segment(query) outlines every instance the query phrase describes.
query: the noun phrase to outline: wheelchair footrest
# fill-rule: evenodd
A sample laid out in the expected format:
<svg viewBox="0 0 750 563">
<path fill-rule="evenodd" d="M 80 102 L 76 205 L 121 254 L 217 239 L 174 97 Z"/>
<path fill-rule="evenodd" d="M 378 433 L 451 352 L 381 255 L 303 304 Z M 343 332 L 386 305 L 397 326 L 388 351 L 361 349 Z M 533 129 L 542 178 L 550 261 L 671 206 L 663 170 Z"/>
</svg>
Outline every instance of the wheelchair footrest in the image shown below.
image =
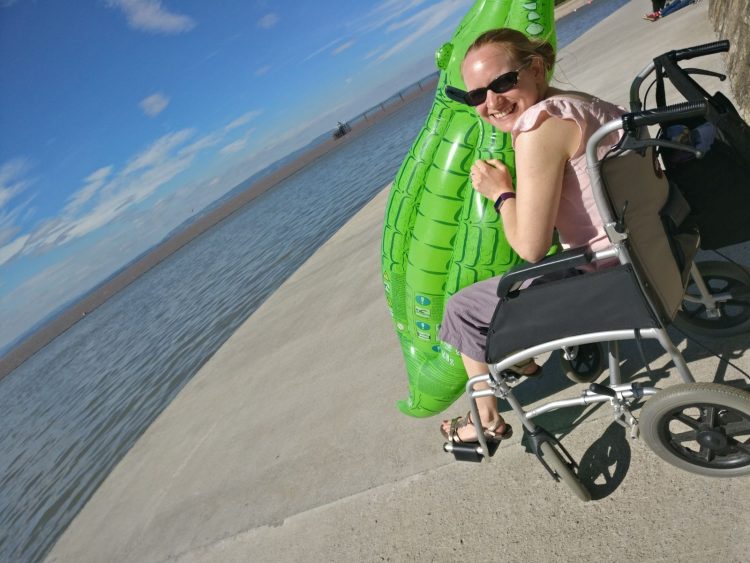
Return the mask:
<svg viewBox="0 0 750 563">
<path fill-rule="evenodd" d="M 481 446 L 478 442 L 457 443 L 455 442 L 446 442 L 443 446 L 444 451 L 448 453 L 452 453 L 457 461 L 481 462 L 484 457 Z M 497 441 L 488 441 L 488 453 L 490 457 L 494 455 L 501 443 Z"/>
</svg>

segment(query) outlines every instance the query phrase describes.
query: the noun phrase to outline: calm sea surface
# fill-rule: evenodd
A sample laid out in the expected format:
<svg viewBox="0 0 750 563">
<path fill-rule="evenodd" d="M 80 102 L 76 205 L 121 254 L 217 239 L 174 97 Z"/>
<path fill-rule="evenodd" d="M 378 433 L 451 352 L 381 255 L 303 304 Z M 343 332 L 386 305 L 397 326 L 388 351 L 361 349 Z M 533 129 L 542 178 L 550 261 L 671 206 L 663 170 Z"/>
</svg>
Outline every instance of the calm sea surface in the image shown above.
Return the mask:
<svg viewBox="0 0 750 563">
<path fill-rule="evenodd" d="M 124 454 L 195 373 L 264 300 L 351 217 L 391 181 L 428 112 L 433 98 L 430 92 L 285 181 L 181 249 L 90 314 L 0 382 L 0 561 L 35 561 L 43 558 L 69 523 Z M 601 0 L 558 21 L 559 46 L 563 46 L 627 0 Z"/>
</svg>

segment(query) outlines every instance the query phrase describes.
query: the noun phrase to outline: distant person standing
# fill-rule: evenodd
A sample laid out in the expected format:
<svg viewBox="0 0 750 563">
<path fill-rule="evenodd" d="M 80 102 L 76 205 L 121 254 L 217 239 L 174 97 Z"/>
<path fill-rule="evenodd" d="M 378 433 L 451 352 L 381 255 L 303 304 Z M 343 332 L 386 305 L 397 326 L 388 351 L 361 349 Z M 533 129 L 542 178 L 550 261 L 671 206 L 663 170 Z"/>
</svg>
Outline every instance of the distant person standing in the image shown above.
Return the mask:
<svg viewBox="0 0 750 563">
<path fill-rule="evenodd" d="M 652 0 L 652 5 L 655 7 L 657 3 L 661 3 L 662 7 L 653 11 L 655 12 L 644 15 L 643 18 L 653 22 L 687 6 L 696 2 L 698 0 L 675 0 L 664 6 L 664 2 L 657 2 L 657 0 Z"/>
<path fill-rule="evenodd" d="M 651 0 L 652 6 L 652 13 L 657 12 L 659 12 L 665 6 L 666 2 L 666 0 Z"/>
</svg>

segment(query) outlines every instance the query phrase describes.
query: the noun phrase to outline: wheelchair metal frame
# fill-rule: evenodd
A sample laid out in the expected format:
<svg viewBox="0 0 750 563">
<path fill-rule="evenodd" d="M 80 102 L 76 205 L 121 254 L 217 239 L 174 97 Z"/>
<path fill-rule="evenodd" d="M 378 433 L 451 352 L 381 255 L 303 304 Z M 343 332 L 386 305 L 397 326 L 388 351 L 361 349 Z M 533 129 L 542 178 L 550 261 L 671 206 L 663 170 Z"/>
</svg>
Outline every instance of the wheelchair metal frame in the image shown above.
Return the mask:
<svg viewBox="0 0 750 563">
<path fill-rule="evenodd" d="M 691 145 L 641 134 L 645 127 L 699 118 L 714 122 L 723 115 L 706 100 L 644 110 L 639 98 L 641 82 L 657 68 L 652 62 L 635 79 L 631 88 L 631 112 L 603 125 L 589 139 L 585 152 L 594 200 L 611 246 L 595 254 L 585 248 L 568 250 L 535 263 L 514 268 L 501 278 L 497 290 L 506 308 L 494 317 L 488 329 L 487 352 L 489 373 L 470 378 L 466 385 L 472 420 L 480 420 L 476 399 L 487 397 L 505 399 L 522 424 L 530 449 L 555 480 L 564 482 L 581 501 L 591 500 L 591 494 L 576 474 L 577 463 L 560 441 L 534 421 L 537 416 L 560 409 L 610 403 L 615 422 L 630 430 L 631 439 L 641 436 L 651 450 L 668 463 L 687 471 L 711 477 L 732 477 L 750 474 L 750 392 L 726 384 L 695 382 L 687 363 L 665 330 L 673 322 L 700 334 L 723 335 L 741 334 L 750 330 L 750 316 L 740 317 L 738 325 L 728 313 L 728 324 L 723 324 L 724 304 L 744 298 L 750 283 L 750 272 L 741 267 L 725 269 L 722 262 L 697 263 L 693 260 L 699 243 L 698 233 L 682 221 L 691 213 L 678 185 L 666 190 L 665 181 L 657 169 L 651 169 L 652 147 L 686 150 L 701 158 L 701 152 Z M 592 382 L 602 373 L 602 352 L 598 344 L 607 342 L 608 384 L 592 383 L 577 397 L 551 400 L 526 411 L 511 388 L 519 376 L 511 368 L 531 358 L 555 350 L 564 351 L 566 377 L 578 383 Z M 656 339 L 671 359 L 682 382 L 664 389 L 636 382 L 622 383 L 620 360 L 620 340 Z M 500 444 L 477 431 L 477 442 L 447 442 L 443 449 L 463 461 L 488 461 Z M 569 285 L 541 285 L 521 290 L 522 283 L 537 277 L 616 258 L 620 265 L 556 282 Z M 677 61 L 729 50 L 726 40 L 666 53 L 657 59 Z M 568 315 L 570 299 L 560 299 L 562 294 L 586 305 L 577 319 L 557 324 L 526 316 L 527 307 L 534 305 L 561 319 Z M 600 161 L 598 146 L 609 135 L 622 129 L 621 139 Z M 595 305 L 614 292 L 622 298 L 616 304 L 598 309 Z M 702 317 L 685 316 L 685 304 L 696 305 Z M 583 352 L 583 362 L 572 366 L 579 346 L 597 353 Z M 726 288 L 712 294 L 708 280 L 718 280 Z M 630 409 L 645 397 L 639 416 L 641 425 Z M 722 75 L 698 69 L 683 70 L 692 74 Z M 632 190 L 634 174 L 643 174 L 637 190 Z M 628 160 L 610 161 L 611 154 Z"/>
<path fill-rule="evenodd" d="M 506 357 L 501 361 L 489 366 L 490 373 L 471 378 L 466 385 L 473 420 L 480 420 L 476 399 L 481 397 L 492 396 L 506 400 L 532 438 L 542 433 L 541 441 L 551 441 L 559 446 L 557 440 L 535 424 L 533 418 L 544 413 L 563 408 L 609 402 L 612 406 L 615 420 L 630 430 L 632 438 L 638 437 L 638 422 L 630 411 L 631 404 L 643 397 L 656 394 L 660 389 L 653 387 L 643 387 L 636 383 L 622 384 L 620 369 L 619 341 L 646 338 L 657 340 L 665 351 L 669 354 L 683 383 L 691 383 L 695 381 L 685 360 L 668 335 L 665 327 L 656 328 L 606 331 L 583 334 L 558 339 L 530 347 Z M 519 363 L 544 353 L 567 347 L 599 342 L 608 342 L 609 385 L 592 384 L 578 398 L 555 400 L 527 412 L 514 396 L 506 370 Z M 624 128 L 623 120 L 618 119 L 606 123 L 595 132 L 587 143 L 586 154 L 588 169 L 596 204 L 612 244 L 610 248 L 595 255 L 593 262 L 617 256 L 621 264 L 634 264 L 626 245 L 628 233 L 623 232 L 612 212 L 605 194 L 601 174 L 601 162 L 597 156 L 597 148 L 602 140 L 610 134 Z M 491 452 L 483 432 L 477 432 L 479 445 L 475 452 L 484 459 L 490 460 Z M 643 294 L 651 308 L 655 308 L 636 272 L 636 278 Z M 474 390 L 478 383 L 487 383 L 488 389 Z M 642 147 L 655 144 L 654 140 L 643 141 Z M 700 279 L 694 264 L 693 269 Z"/>
</svg>

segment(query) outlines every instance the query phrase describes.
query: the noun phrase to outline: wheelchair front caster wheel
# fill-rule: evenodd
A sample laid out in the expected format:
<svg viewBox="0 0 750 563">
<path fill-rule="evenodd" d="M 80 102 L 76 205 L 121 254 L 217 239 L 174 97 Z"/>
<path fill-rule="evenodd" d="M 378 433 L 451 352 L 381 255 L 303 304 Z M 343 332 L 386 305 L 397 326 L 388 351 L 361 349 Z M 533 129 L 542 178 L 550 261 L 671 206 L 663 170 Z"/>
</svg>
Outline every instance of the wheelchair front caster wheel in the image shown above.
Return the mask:
<svg viewBox="0 0 750 563">
<path fill-rule="evenodd" d="M 644 440 L 655 453 L 670 464 L 690 472 L 713 477 L 732 477 L 750 474 L 750 393 L 727 385 L 711 383 L 689 383 L 676 385 L 665 389 L 652 396 L 643 406 L 639 426 Z"/>
<path fill-rule="evenodd" d="M 550 442 L 544 442 L 539 445 L 540 454 L 543 460 L 548 465 L 550 470 L 556 475 L 556 479 L 563 482 L 575 495 L 580 501 L 587 502 L 591 500 L 591 494 L 581 482 L 571 466 L 555 448 Z"/>
<path fill-rule="evenodd" d="M 590 383 L 595 381 L 604 371 L 606 356 L 602 343 L 590 343 L 577 346 L 568 347 L 566 351 L 561 351 L 560 356 L 560 365 L 563 372 L 567 378 L 576 383 Z"/>
</svg>

